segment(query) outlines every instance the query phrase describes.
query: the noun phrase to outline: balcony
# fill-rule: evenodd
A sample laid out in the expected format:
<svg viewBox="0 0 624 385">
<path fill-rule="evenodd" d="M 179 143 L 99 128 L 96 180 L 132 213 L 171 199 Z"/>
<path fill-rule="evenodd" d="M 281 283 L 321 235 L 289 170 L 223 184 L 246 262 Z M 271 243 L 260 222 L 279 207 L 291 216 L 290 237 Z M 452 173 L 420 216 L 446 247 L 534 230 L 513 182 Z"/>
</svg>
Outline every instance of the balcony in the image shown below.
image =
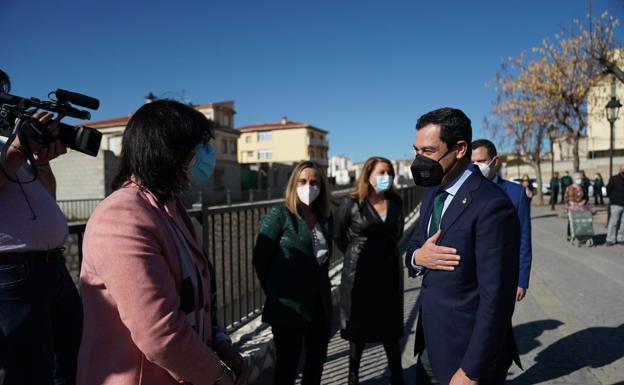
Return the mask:
<svg viewBox="0 0 624 385">
<path fill-rule="evenodd" d="M 328 147 L 328 141 L 324 139 L 318 139 L 314 138 L 314 139 L 309 138 L 307 139 L 307 143 L 310 147 L 311 146 Z"/>
</svg>

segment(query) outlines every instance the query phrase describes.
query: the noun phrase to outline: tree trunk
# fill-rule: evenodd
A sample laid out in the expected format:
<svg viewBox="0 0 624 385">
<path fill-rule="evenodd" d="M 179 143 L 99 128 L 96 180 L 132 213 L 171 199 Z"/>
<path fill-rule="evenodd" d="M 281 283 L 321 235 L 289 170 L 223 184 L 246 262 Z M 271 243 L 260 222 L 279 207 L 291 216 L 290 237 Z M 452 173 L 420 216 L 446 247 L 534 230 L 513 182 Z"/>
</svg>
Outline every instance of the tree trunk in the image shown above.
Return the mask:
<svg viewBox="0 0 624 385">
<path fill-rule="evenodd" d="M 543 180 L 541 166 L 541 160 L 540 158 L 537 162 L 536 167 L 536 177 L 538 185 L 538 189 L 537 193 L 539 204 L 542 205 L 544 204 L 543 189 Z"/>
<path fill-rule="evenodd" d="M 579 146 L 580 134 L 578 130 L 574 132 L 573 139 L 573 170 L 574 172 L 578 172 L 580 168 Z"/>
</svg>

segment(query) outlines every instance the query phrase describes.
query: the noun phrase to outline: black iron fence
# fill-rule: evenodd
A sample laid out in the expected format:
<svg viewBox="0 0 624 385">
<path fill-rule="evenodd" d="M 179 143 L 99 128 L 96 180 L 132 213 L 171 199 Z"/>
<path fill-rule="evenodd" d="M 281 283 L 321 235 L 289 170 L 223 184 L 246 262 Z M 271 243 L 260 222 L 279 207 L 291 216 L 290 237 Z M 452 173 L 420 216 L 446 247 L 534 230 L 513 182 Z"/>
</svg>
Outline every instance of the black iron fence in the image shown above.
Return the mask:
<svg viewBox="0 0 624 385">
<path fill-rule="evenodd" d="M 218 308 L 220 318 L 228 331 L 236 330 L 259 314 L 264 301 L 264 295 L 252 266 L 252 252 L 261 219 L 272 206 L 283 200 L 275 200 L 188 210 L 190 215 L 202 240 L 205 252 L 215 268 L 219 303 Z M 67 249 L 77 254 L 74 265 L 70 264 L 70 269 L 79 269 L 82 253 L 81 246 L 85 223 L 70 224 L 70 233 L 72 237 L 72 247 Z M 420 200 L 422 189 L 412 186 L 399 189 L 398 192 L 404 203 L 403 208 L 405 217 L 415 209 Z M 334 249 L 332 264 L 333 267 L 340 261 L 341 255 Z M 345 192 L 333 193 L 335 199 Z"/>
</svg>

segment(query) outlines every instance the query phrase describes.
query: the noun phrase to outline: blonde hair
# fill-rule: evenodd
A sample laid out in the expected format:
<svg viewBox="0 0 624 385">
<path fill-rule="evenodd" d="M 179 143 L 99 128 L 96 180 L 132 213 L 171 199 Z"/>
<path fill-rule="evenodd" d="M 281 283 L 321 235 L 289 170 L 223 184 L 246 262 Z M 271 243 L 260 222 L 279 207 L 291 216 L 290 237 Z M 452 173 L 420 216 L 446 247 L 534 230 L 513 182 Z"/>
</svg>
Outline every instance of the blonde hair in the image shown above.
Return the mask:
<svg viewBox="0 0 624 385">
<path fill-rule="evenodd" d="M 310 206 L 312 210 L 316 215 L 324 218 L 329 217 L 330 211 L 330 196 L 327 190 L 327 185 L 325 177 L 323 173 L 315 163 L 310 161 L 303 161 L 294 167 L 288 181 L 285 193 L 285 206 L 290 212 L 296 215 L 301 216 L 299 208 L 301 203 L 296 193 L 298 179 L 301 173 L 304 169 L 311 168 L 316 171 L 320 186 L 320 193 L 316 200 L 313 201 Z"/>
<path fill-rule="evenodd" d="M 389 173 L 394 180 L 395 176 L 395 172 L 392 163 L 387 158 L 379 157 L 370 157 L 364 164 L 356 185 L 356 190 L 348 194 L 350 197 L 358 200 L 361 204 L 368 198 L 373 188 L 369 182 L 370 177 L 376 165 L 381 162 L 387 164 L 389 167 Z M 385 193 L 387 197 L 392 194 L 396 195 L 396 191 L 393 183 L 390 190 Z"/>
</svg>

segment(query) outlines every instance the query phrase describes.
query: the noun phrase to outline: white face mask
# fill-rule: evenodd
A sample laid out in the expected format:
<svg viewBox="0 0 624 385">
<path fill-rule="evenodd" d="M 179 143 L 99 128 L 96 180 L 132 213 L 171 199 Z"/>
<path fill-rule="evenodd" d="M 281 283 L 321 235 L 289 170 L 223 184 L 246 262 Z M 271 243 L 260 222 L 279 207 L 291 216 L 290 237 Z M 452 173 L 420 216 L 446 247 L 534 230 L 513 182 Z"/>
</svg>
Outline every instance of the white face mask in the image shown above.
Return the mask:
<svg viewBox="0 0 624 385">
<path fill-rule="evenodd" d="M 494 175 L 494 170 L 491 166 L 486 163 L 482 163 L 478 162 L 479 163 L 475 163 L 475 164 L 479 169 L 483 175 L 485 177 L 488 179 L 492 179 Z"/>
<path fill-rule="evenodd" d="M 320 193 L 320 189 L 318 186 L 314 186 L 308 184 L 301 186 L 297 187 L 297 196 L 301 202 L 308 206 L 318 197 Z"/>
</svg>

